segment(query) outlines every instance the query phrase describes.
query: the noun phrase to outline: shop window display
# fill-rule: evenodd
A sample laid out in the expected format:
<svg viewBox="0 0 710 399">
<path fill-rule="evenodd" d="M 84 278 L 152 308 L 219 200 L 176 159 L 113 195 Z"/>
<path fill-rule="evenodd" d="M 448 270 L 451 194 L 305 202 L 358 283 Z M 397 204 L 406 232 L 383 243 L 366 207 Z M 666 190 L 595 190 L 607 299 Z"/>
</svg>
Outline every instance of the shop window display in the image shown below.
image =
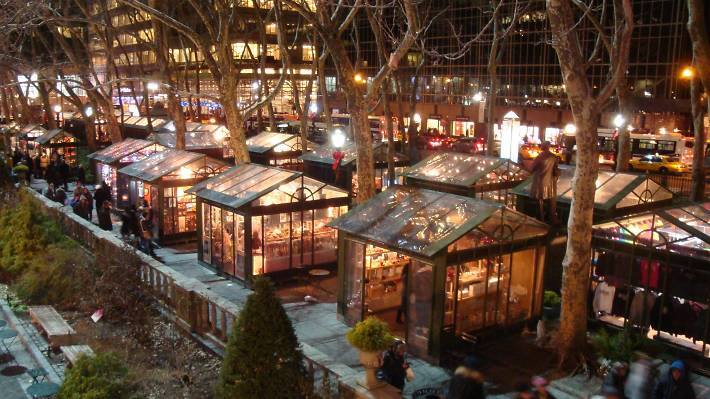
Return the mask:
<svg viewBox="0 0 710 399">
<path fill-rule="evenodd" d="M 194 195 L 188 192 L 188 188 L 226 169 L 226 164 L 202 154 L 178 150 L 167 150 L 155 153 L 144 159 L 118 170 L 119 176 L 124 175 L 129 181 L 129 202 L 138 206 L 142 205 L 143 200 L 147 201 L 153 209 L 154 225 L 158 227 L 158 239 L 167 240 L 180 237 L 189 239 L 196 230 L 197 226 L 197 209 Z"/>
<path fill-rule="evenodd" d="M 393 186 L 330 224 L 339 230 L 342 252 L 339 279 L 338 311 L 350 324 L 373 314 L 387 321 L 394 333 L 406 339 L 412 352 L 428 358 L 441 351 L 441 334 L 451 334 L 454 338 L 480 334 L 489 328 L 518 326 L 533 319 L 541 310 L 541 278 L 544 261 L 547 226 L 498 204 L 461 196 L 412 187 Z"/>
<path fill-rule="evenodd" d="M 346 211 L 349 200 L 346 192 L 304 176 L 298 172 L 255 164 L 242 164 L 234 167 L 222 174 L 200 183 L 187 192 L 196 195 L 201 217 L 199 260 L 227 274 L 250 282 L 253 276 L 290 273 L 312 266 L 333 264 L 336 260 L 336 232 L 327 226 L 328 222 Z"/>
<path fill-rule="evenodd" d="M 113 205 L 120 208 L 124 208 L 129 204 L 128 197 L 128 181 L 124 175 L 120 175 L 116 172 L 121 168 L 144 159 L 156 152 L 164 151 L 166 148 L 151 141 L 129 138 L 111 145 L 87 156 L 96 163 L 96 169 L 97 183 L 106 182 L 111 186 L 112 191 Z"/>
<path fill-rule="evenodd" d="M 708 269 L 710 262 L 710 202 L 660 210 L 618 219 L 594 226 L 592 263 L 593 270 L 590 288 L 591 303 L 590 314 L 592 318 L 613 326 L 637 329 L 649 338 L 688 349 L 704 357 L 710 357 L 708 318 L 710 314 L 707 285 L 710 280 Z"/>
</svg>

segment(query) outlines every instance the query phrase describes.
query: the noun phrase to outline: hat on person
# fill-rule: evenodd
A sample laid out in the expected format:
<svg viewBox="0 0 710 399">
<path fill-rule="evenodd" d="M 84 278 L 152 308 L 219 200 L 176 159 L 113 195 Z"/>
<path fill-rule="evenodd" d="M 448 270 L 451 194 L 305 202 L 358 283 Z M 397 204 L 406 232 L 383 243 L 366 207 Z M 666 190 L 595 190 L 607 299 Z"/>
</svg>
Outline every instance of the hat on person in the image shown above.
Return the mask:
<svg viewBox="0 0 710 399">
<path fill-rule="evenodd" d="M 479 370 L 481 366 L 481 362 L 480 359 L 475 356 L 471 355 L 464 357 L 463 366 L 465 367 L 472 370 Z"/>
<path fill-rule="evenodd" d="M 682 372 L 683 374 L 685 371 L 685 365 L 683 361 L 679 360 L 676 360 L 671 363 L 671 367 L 670 368 L 671 370 L 676 369 Z"/>
<path fill-rule="evenodd" d="M 540 376 L 534 376 L 531 381 L 531 384 L 535 387 L 543 387 L 548 385 L 548 382 L 544 377 Z"/>
</svg>

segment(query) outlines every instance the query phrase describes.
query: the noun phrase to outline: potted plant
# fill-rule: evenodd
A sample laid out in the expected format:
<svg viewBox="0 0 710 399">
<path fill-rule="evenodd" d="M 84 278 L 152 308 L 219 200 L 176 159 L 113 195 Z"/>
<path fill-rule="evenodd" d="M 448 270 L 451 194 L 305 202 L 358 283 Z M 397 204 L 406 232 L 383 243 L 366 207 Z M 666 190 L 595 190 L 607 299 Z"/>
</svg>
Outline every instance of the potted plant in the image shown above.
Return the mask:
<svg viewBox="0 0 710 399">
<path fill-rule="evenodd" d="M 380 353 L 390 347 L 393 342 L 394 338 L 391 334 L 386 323 L 375 317 L 370 317 L 358 323 L 347 333 L 347 339 L 352 346 L 359 350 L 359 354 L 361 363 L 365 369 L 365 381 L 360 383 L 367 389 L 373 389 L 380 385 L 376 376 L 376 371 L 381 365 Z"/>
<path fill-rule="evenodd" d="M 553 320 L 559 317 L 561 304 L 561 299 L 560 295 L 553 291 L 545 290 L 543 297 L 543 319 L 548 320 Z"/>
</svg>

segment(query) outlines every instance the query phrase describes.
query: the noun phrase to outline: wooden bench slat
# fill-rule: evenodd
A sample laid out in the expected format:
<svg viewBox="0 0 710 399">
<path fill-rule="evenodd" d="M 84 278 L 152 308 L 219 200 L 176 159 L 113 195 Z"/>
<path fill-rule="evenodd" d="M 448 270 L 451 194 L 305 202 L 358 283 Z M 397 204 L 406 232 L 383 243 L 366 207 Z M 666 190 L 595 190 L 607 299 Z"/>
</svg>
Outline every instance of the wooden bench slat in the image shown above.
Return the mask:
<svg viewBox="0 0 710 399">
<path fill-rule="evenodd" d="M 52 346 L 56 347 L 64 345 L 72 345 L 73 337 L 76 333 L 75 331 L 52 306 L 33 306 L 29 307 L 29 312 L 31 320 L 35 324 L 45 333 Z"/>
<path fill-rule="evenodd" d="M 60 349 L 66 358 L 70 365 L 74 365 L 75 363 L 82 355 L 93 356 L 94 354 L 93 350 L 87 345 L 71 345 L 67 346 L 61 346 Z"/>
</svg>

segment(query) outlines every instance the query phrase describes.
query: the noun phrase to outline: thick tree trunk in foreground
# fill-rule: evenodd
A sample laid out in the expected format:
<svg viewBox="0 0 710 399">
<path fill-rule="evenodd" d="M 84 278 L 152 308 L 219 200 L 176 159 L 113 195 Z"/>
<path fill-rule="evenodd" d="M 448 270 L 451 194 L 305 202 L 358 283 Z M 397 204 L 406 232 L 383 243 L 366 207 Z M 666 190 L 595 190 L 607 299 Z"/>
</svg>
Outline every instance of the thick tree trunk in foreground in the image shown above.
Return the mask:
<svg viewBox="0 0 710 399">
<path fill-rule="evenodd" d="M 97 150 L 96 139 L 96 131 L 95 120 L 94 116 L 89 117 L 84 116 L 83 121 L 84 119 L 85 126 L 86 138 L 87 146 L 92 152 Z"/>
<path fill-rule="evenodd" d="M 374 161 L 372 136 L 369 130 L 369 125 L 367 117 L 367 105 L 365 101 L 361 90 L 355 88 L 348 90 L 346 87 L 346 93 L 353 93 L 347 95 L 348 99 L 348 108 L 350 112 L 351 120 L 351 128 L 355 141 L 357 149 L 357 183 L 358 187 L 357 198 L 357 203 L 361 203 L 375 195 L 374 178 Z"/>
<path fill-rule="evenodd" d="M 392 120 L 392 115 L 389 94 L 391 90 L 391 79 L 386 79 L 385 88 L 383 95 L 383 102 L 385 121 L 387 148 L 387 166 L 388 172 L 387 181 L 388 185 L 393 185 L 395 182 L 395 156 L 394 133 L 394 128 Z M 385 182 L 382 180 L 382 186 L 385 187 Z M 369 120 L 368 122 L 368 128 L 369 126 Z"/>
<path fill-rule="evenodd" d="M 629 162 L 631 159 L 631 144 L 630 131 L 626 128 L 631 122 L 631 113 L 629 104 L 628 91 L 626 87 L 626 81 L 625 78 L 616 91 L 617 93 L 617 99 L 619 106 L 619 112 L 626 122 L 625 124 L 618 129 L 616 164 L 616 172 L 625 172 L 628 170 Z"/>
<path fill-rule="evenodd" d="M 52 108 L 50 103 L 49 94 L 46 83 L 42 82 L 37 84 L 38 90 L 41 99 L 44 112 L 44 118 L 47 122 L 47 125 L 50 130 L 58 127 L 57 122 L 54 117 Z"/>
<path fill-rule="evenodd" d="M 689 18 L 687 26 L 693 47 L 693 63 L 698 75 L 691 83 L 691 103 L 695 134 L 695 142 L 693 154 L 692 177 L 693 184 L 691 192 L 691 200 L 700 201 L 704 198 L 706 172 L 704 167 L 706 135 L 703 124 L 703 107 L 699 100 L 702 95 L 701 81 L 706 94 L 707 111 L 710 116 L 710 100 L 707 96 L 710 91 L 710 43 L 705 18 L 705 0 L 688 0 Z"/>
<path fill-rule="evenodd" d="M 227 76 L 223 76 L 223 83 L 220 89 L 222 96 L 221 104 L 225 113 L 227 129 L 230 131 L 230 146 L 234 154 L 235 160 L 235 164 L 245 163 L 250 161 L 246 140 L 243 117 L 241 112 L 237 107 L 238 98 L 237 93 L 237 82 L 232 82 L 233 79 Z"/>
<path fill-rule="evenodd" d="M 601 109 L 618 85 L 626 70 L 633 23 L 633 13 L 630 0 L 623 0 L 624 23 L 616 26 L 614 30 L 614 44 L 609 50 L 614 61 L 610 66 L 610 78 L 595 96 L 587 76 L 587 58 L 582 53 L 582 47 L 575 28 L 577 21 L 570 0 L 547 0 L 547 12 L 551 28 L 553 46 L 557 54 L 570 105 L 576 126 L 577 161 L 572 186 L 572 199 L 569 219 L 566 252 L 563 262 L 562 291 L 562 313 L 556 342 L 561 364 L 576 363 L 584 358 L 586 347 L 587 317 L 587 301 L 591 264 L 591 242 L 595 191 L 598 168 L 597 131 Z"/>
</svg>

